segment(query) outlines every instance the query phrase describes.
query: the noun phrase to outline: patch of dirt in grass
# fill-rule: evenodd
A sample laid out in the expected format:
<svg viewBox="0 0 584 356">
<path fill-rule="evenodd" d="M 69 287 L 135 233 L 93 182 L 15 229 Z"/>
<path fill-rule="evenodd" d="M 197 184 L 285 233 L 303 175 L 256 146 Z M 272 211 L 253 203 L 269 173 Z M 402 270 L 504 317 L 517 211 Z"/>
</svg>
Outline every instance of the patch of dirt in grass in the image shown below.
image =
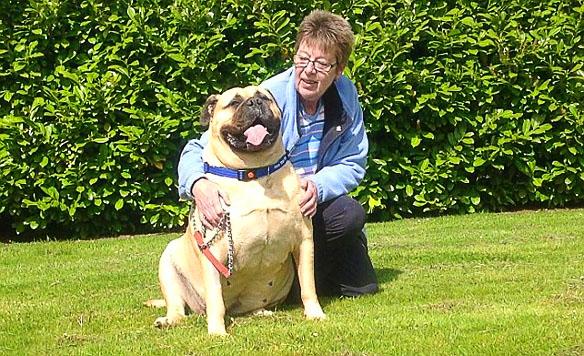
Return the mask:
<svg viewBox="0 0 584 356">
<path fill-rule="evenodd" d="M 584 304 L 584 276 L 570 280 L 565 290 L 560 293 L 552 295 L 549 299 L 552 303 L 556 304 L 569 305 L 580 305 Z"/>
<path fill-rule="evenodd" d="M 579 344 L 581 345 L 576 345 L 559 351 L 556 355 L 565 356 L 580 355 L 584 355 L 584 344 Z"/>
<path fill-rule="evenodd" d="M 431 310 L 440 312 L 445 313 L 451 312 L 458 308 L 462 304 L 459 302 L 450 300 L 447 300 L 436 303 L 427 304 L 426 307 Z"/>
<path fill-rule="evenodd" d="M 57 339 L 57 344 L 61 347 L 73 347 L 80 346 L 95 339 L 95 337 L 87 335 L 75 334 L 71 334 L 65 333 Z"/>
</svg>

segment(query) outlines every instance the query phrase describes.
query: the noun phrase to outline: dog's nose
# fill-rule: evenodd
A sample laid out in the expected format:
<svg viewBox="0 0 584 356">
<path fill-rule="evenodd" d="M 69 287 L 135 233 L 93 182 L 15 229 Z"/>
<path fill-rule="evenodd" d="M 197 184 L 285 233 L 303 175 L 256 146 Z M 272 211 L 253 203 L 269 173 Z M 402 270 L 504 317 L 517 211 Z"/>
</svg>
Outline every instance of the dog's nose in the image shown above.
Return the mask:
<svg viewBox="0 0 584 356">
<path fill-rule="evenodd" d="M 250 106 L 260 106 L 262 105 L 262 101 L 261 98 L 257 97 L 252 97 L 247 101 L 247 105 Z"/>
</svg>

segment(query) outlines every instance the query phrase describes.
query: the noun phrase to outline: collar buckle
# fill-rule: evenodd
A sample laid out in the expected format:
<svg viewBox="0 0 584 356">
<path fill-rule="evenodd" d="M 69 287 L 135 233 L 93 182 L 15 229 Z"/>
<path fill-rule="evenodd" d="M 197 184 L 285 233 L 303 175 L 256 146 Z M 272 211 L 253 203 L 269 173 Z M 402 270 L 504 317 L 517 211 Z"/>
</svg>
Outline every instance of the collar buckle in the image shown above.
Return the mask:
<svg viewBox="0 0 584 356">
<path fill-rule="evenodd" d="M 250 169 L 246 170 L 238 170 L 238 180 L 247 182 L 248 181 L 254 180 L 258 178 L 257 175 L 256 170 L 254 169 Z"/>
</svg>

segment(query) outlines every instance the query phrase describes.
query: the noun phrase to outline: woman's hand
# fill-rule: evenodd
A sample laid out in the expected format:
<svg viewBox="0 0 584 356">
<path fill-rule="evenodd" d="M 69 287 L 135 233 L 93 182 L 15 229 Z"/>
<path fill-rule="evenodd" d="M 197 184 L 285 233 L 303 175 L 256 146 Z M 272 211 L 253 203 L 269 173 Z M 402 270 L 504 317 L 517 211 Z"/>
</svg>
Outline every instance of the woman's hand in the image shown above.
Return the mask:
<svg viewBox="0 0 584 356">
<path fill-rule="evenodd" d="M 301 212 L 304 216 L 312 218 L 316 213 L 317 207 L 318 195 L 315 183 L 308 179 L 302 179 L 301 177 L 300 184 L 301 188 L 305 191 L 300 201 L 300 208 Z"/>
<path fill-rule="evenodd" d="M 221 200 L 222 199 L 228 206 L 229 203 L 227 195 L 221 191 L 216 183 L 212 182 L 205 178 L 201 178 L 195 182 L 192 188 L 192 194 L 194 198 L 196 206 L 199 212 L 199 217 L 202 223 L 206 228 L 211 229 L 217 228 L 220 224 L 225 213 Z"/>
</svg>

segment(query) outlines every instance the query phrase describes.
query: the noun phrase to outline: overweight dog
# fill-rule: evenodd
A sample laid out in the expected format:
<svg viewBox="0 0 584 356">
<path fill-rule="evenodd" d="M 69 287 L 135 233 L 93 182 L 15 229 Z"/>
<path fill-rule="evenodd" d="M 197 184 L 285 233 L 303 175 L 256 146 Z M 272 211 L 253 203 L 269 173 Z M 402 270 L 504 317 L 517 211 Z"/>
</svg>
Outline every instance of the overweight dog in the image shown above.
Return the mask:
<svg viewBox="0 0 584 356">
<path fill-rule="evenodd" d="M 209 335 L 226 335 L 225 316 L 264 311 L 285 299 L 292 285 L 296 265 L 305 317 L 309 319 L 324 319 L 325 315 L 318 301 L 315 289 L 313 262 L 314 257 L 311 220 L 301 215 L 299 201 L 302 192 L 296 175 L 284 149 L 280 132 L 280 111 L 269 92 L 259 87 L 232 88 L 222 94 L 209 96 L 202 110 L 201 121 L 209 124 L 209 142 L 203 151 L 206 178 L 218 184 L 221 190 L 227 194 L 229 205 L 225 204 L 225 219 L 218 230 L 206 230 L 200 220 L 196 208 L 191 212 L 186 233 L 181 237 L 170 242 L 161 256 L 159 267 L 159 279 L 167 310 L 166 316 L 156 319 L 155 325 L 159 327 L 172 326 L 181 320 L 189 310 L 201 314 L 206 314 Z"/>
</svg>

